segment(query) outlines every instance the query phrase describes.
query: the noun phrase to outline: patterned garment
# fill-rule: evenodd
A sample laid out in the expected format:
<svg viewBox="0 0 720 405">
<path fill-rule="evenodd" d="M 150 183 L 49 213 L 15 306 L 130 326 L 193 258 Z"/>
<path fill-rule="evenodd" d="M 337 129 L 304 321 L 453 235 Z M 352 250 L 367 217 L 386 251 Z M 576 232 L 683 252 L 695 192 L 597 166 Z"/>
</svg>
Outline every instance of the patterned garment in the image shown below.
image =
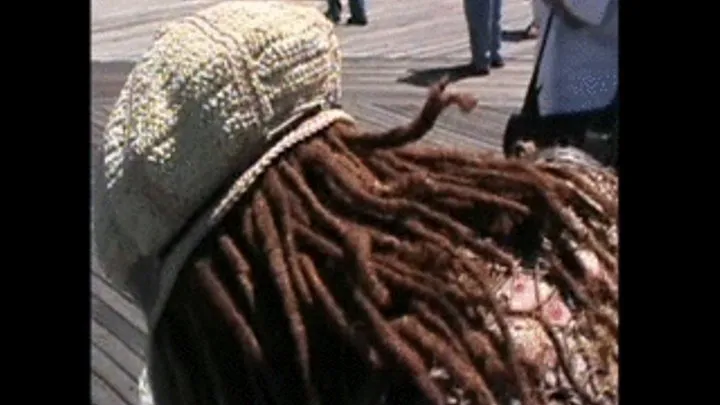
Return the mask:
<svg viewBox="0 0 720 405">
<path fill-rule="evenodd" d="M 511 334 L 520 353 L 531 363 L 540 365 L 544 376 L 540 389 L 550 404 L 581 404 L 586 402 L 575 393 L 574 385 L 584 392 L 597 404 L 617 404 L 618 358 L 618 347 L 616 338 L 607 340 L 615 343 L 608 347 L 596 348 L 597 337 L 589 336 L 588 330 L 592 330 L 599 335 L 609 333 L 603 328 L 597 327 L 589 328 L 589 320 L 584 314 L 572 311 L 568 302 L 560 297 L 556 290 L 544 281 L 540 280 L 536 283 L 532 275 L 520 273 L 512 277 L 503 285 L 498 294 L 500 298 L 505 299 L 512 310 L 529 314 L 539 308 L 542 317 L 552 328 L 547 332 L 538 321 L 529 316 L 525 317 L 521 316 L 511 317 L 509 323 Z M 580 252 L 589 266 L 597 272 L 593 276 L 601 278 L 606 276 L 601 270 L 598 259 L 589 251 Z M 552 340 L 562 344 L 562 349 L 567 355 L 567 370 L 564 370 Z M 617 312 L 610 308 L 602 308 L 607 314 L 617 323 Z M 551 339 L 549 333 L 553 333 L 556 339 Z M 494 332 L 499 334 L 500 330 L 496 327 Z"/>
<path fill-rule="evenodd" d="M 551 24 L 538 75 L 539 98 L 538 102 L 541 115 L 558 114 L 599 109 L 609 104 L 617 92 L 618 80 L 618 55 L 619 49 L 618 20 L 618 0 L 563 0 L 563 6 L 568 12 L 584 23 L 578 27 L 556 12 Z M 545 22 L 550 11 L 543 2 L 539 2 L 535 13 L 542 23 L 541 33 L 545 31 Z"/>
<path fill-rule="evenodd" d="M 513 342 L 521 360 L 537 366 L 542 377 L 538 390 L 548 405 L 579 405 L 591 402 L 596 404 L 609 405 L 618 404 L 619 352 L 617 340 L 611 337 L 607 329 L 592 323 L 585 311 L 577 311 L 571 300 L 561 297 L 557 289 L 539 276 L 537 281 L 532 271 L 517 272 L 499 284 L 496 297 L 515 314 L 506 319 Z M 431 375 L 434 379 L 442 381 L 450 393 L 447 401 L 448 405 L 469 405 L 473 403 L 464 391 L 453 387 L 453 382 L 449 374 L 439 366 L 431 369 Z M 608 278 L 597 257 L 589 251 L 576 251 L 578 257 L 598 280 Z M 481 314 L 488 324 L 490 330 L 498 339 L 502 339 L 502 332 L 489 312 L 481 310 Z M 611 306 L 600 308 L 617 325 L 618 321 L 617 310 Z M 500 400 L 501 404 L 522 405 L 517 398 L 505 398 Z M 542 319 L 550 328 L 545 329 L 538 318 Z M 613 342 L 605 346 L 599 345 L 600 341 Z M 564 363 L 560 356 L 566 357 Z"/>
</svg>

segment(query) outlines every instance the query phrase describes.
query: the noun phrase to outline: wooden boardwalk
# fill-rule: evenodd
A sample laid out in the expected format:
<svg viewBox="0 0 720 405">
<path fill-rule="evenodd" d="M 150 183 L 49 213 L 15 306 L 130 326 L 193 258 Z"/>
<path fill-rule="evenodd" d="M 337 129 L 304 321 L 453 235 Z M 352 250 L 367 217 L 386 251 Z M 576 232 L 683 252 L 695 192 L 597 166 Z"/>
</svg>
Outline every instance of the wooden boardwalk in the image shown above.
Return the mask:
<svg viewBox="0 0 720 405">
<path fill-rule="evenodd" d="M 344 53 L 343 105 L 368 128 L 385 128 L 405 122 L 417 113 L 424 99 L 427 84 L 438 78 L 448 69 L 468 62 L 470 57 L 462 0 L 370 0 L 368 4 L 370 25 L 363 27 L 337 26 Z M 93 174 L 99 157 L 97 147 L 107 115 L 130 69 L 151 42 L 153 32 L 165 21 L 177 18 L 217 2 L 213 0 L 92 0 L 92 119 Z M 443 115 L 426 141 L 451 146 L 499 150 L 501 134 L 509 113 L 520 106 L 532 69 L 534 41 L 516 41 L 512 32 L 524 29 L 530 18 L 530 4 L 525 0 L 503 0 L 503 28 L 509 32 L 502 45 L 507 67 L 482 78 L 467 78 L 452 84 L 456 88 L 470 91 L 480 99 L 480 107 L 467 117 L 452 109 Z M 147 330 L 143 316 L 127 294 L 114 288 L 93 261 L 91 276 L 91 400 L 94 405 L 134 405 L 138 402 L 137 378 L 145 362 L 144 349 Z M 323 9 L 324 1 L 287 0 Z"/>
</svg>

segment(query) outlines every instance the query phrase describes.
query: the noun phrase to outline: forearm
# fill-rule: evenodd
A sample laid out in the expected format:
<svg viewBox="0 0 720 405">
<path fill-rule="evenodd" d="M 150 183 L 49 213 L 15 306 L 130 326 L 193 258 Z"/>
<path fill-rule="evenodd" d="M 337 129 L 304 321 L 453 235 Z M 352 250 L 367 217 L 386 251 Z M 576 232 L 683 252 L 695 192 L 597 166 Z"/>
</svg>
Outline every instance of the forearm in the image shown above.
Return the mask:
<svg viewBox="0 0 720 405">
<path fill-rule="evenodd" d="M 418 140 L 431 130 L 441 113 L 448 107 L 454 104 L 466 113 L 476 107 L 477 99 L 469 93 L 446 91 L 446 87 L 449 83 L 449 78 L 445 77 L 431 87 L 424 106 L 419 115 L 415 119 L 405 126 L 399 126 L 382 133 L 370 134 L 364 133 L 350 141 L 357 145 L 361 145 L 365 147 L 391 147 L 400 146 Z"/>
</svg>

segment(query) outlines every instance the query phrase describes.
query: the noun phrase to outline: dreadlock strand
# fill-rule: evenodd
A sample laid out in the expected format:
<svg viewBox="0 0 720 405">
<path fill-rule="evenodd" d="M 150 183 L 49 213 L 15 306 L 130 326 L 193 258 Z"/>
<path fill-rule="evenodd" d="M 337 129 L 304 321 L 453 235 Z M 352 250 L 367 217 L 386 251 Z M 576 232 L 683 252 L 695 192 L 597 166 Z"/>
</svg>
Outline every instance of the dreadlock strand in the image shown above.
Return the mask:
<svg viewBox="0 0 720 405">
<path fill-rule="evenodd" d="M 608 269 L 611 274 L 617 274 L 617 261 L 615 255 L 609 252 L 608 246 L 603 246 L 594 234 L 573 211 L 567 209 L 560 212 L 555 212 L 559 221 L 572 223 L 573 229 L 567 228 L 567 232 L 560 233 L 559 237 L 563 244 L 572 250 L 576 250 L 571 245 L 584 242 L 598 258 L 603 266 Z"/>
<path fill-rule="evenodd" d="M 448 341 L 450 345 L 458 355 L 462 356 L 466 360 L 470 360 L 469 356 L 463 344 L 443 318 L 432 311 L 428 304 L 419 300 L 413 300 L 410 304 L 410 308 L 418 319 L 430 328 L 441 335 L 444 339 Z"/>
<path fill-rule="evenodd" d="M 224 287 L 207 263 L 200 261 L 195 264 L 195 270 L 200 284 L 206 292 L 207 299 L 217 308 L 232 332 L 239 341 L 241 345 L 245 367 L 248 372 L 257 372 L 262 380 L 272 388 L 268 391 L 273 397 L 273 403 L 289 405 L 283 397 L 267 361 L 263 350 L 250 325 L 242 314 L 236 311 L 234 304 Z"/>
<path fill-rule="evenodd" d="M 336 154 L 350 160 L 352 164 L 358 167 L 366 166 L 364 161 L 354 152 L 349 147 L 341 138 L 341 134 L 353 130 L 351 126 L 340 122 L 339 124 L 330 128 L 327 132 L 326 138 L 329 146 L 331 147 Z"/>
<path fill-rule="evenodd" d="M 459 312 L 444 304 L 443 300 L 438 300 L 436 303 L 445 317 L 452 322 L 452 327 L 461 333 L 466 348 L 472 355 L 475 362 L 480 365 L 482 369 L 491 370 L 490 374 L 501 375 L 508 375 L 497 354 L 499 349 L 503 348 L 503 344 L 501 340 L 496 339 L 494 334 L 490 334 L 479 340 L 480 335 L 476 333 L 473 334 L 469 325 Z M 472 292 L 472 300 L 462 303 L 467 307 L 473 307 L 481 303 L 485 305 L 492 304 L 497 305 L 494 301 L 493 297 L 485 294 L 480 287 L 481 280 L 476 280 L 472 287 L 468 292 Z M 468 259 L 455 256 L 455 262 L 460 267 L 466 269 L 470 269 L 472 274 L 479 276 L 480 274 L 487 275 L 487 272 L 481 273 Z M 482 323 L 478 327 L 487 329 L 488 326 L 486 320 L 481 317 L 478 320 Z M 476 292 L 481 290 L 481 296 Z"/>
<path fill-rule="evenodd" d="M 399 286 L 403 286 L 413 292 L 426 298 L 431 297 L 438 299 L 442 297 L 447 297 L 463 303 L 469 302 L 475 298 L 473 295 L 469 296 L 458 289 L 435 280 L 425 272 L 410 269 L 400 263 L 395 261 L 388 257 L 378 257 L 377 264 L 378 262 L 377 270 L 390 280 Z"/>
<path fill-rule="evenodd" d="M 419 115 L 407 125 L 395 127 L 382 133 L 357 133 L 349 132 L 342 135 L 346 142 L 351 149 L 358 148 L 364 149 L 391 148 L 401 146 L 420 139 L 431 129 L 442 112 L 449 106 L 455 104 L 465 111 L 469 111 L 477 104 L 477 100 L 473 97 L 463 93 L 444 92 L 449 80 L 444 80 L 430 87 L 428 97 Z"/>
<path fill-rule="evenodd" d="M 330 213 L 317 198 L 298 170 L 294 168 L 285 162 L 280 162 L 279 167 L 280 173 L 286 178 L 288 183 L 293 187 L 303 201 L 308 207 L 310 215 L 315 219 L 320 221 L 320 225 L 332 229 L 335 234 L 334 237 L 342 237 L 347 231 L 347 225 Z"/>
<path fill-rule="evenodd" d="M 345 188 L 350 193 L 360 201 L 365 206 L 370 207 L 383 212 L 391 212 L 395 215 L 402 216 L 414 213 L 428 219 L 433 223 L 438 224 L 450 230 L 456 235 L 475 246 L 499 256 L 507 256 L 503 252 L 493 247 L 487 242 L 474 239 L 472 230 L 455 221 L 446 214 L 435 212 L 423 204 L 405 199 L 381 199 L 369 194 L 366 190 L 362 190 L 353 179 L 344 172 L 334 167 L 333 162 L 324 160 L 321 155 L 317 155 L 312 149 L 308 149 L 309 157 L 313 159 L 317 165 L 323 166 L 327 173 L 332 173 Z"/>
<path fill-rule="evenodd" d="M 581 305 L 609 329 L 616 339 L 618 336 L 619 328 L 616 322 L 607 314 L 601 311 L 600 310 L 594 300 L 586 294 L 583 288 L 578 283 L 569 273 L 559 258 L 553 257 L 551 260 L 552 267 L 571 292 L 574 298 L 576 298 Z"/>
<path fill-rule="evenodd" d="M 281 241 L 285 255 L 285 260 L 288 265 L 288 272 L 298 295 L 303 303 L 308 304 L 312 304 L 312 298 L 309 289 L 299 268 L 298 257 L 298 252 L 291 223 L 289 198 L 280 181 L 278 174 L 274 168 L 269 168 L 265 175 L 266 188 L 268 193 L 269 201 L 274 202 L 279 218 L 280 231 L 282 236 Z"/>
<path fill-rule="evenodd" d="M 528 378 L 526 371 L 521 365 L 515 344 L 506 321 L 499 304 L 491 297 L 491 290 L 484 280 L 479 279 L 479 285 L 485 294 L 489 297 L 488 306 L 490 311 L 500 330 L 504 340 L 504 354 L 509 361 L 510 367 L 514 375 L 519 386 L 522 403 L 535 405 L 536 403 Z"/>
<path fill-rule="evenodd" d="M 402 370 L 406 372 L 408 376 L 418 389 L 433 405 L 445 405 L 445 399 L 442 392 L 429 377 L 429 371 L 422 357 L 409 346 L 404 341 L 393 329 L 371 302 L 359 289 L 355 289 L 352 294 L 353 298 L 364 311 L 363 315 L 373 330 L 373 336 L 378 349 Z"/>
<path fill-rule="evenodd" d="M 295 362 L 300 372 L 307 403 L 312 404 L 317 403 L 317 395 L 311 381 L 309 363 L 309 351 L 306 332 L 303 318 L 299 311 L 297 299 L 292 288 L 292 284 L 277 228 L 267 200 L 263 192 L 257 192 L 254 197 L 252 208 L 255 214 L 255 222 L 258 229 L 262 231 L 259 236 L 262 242 L 264 251 L 268 259 L 268 269 L 272 275 L 271 279 L 280 296 L 286 319 L 290 327 L 290 332 L 294 340 L 295 350 Z"/>
<path fill-rule="evenodd" d="M 286 190 L 290 211 L 289 213 L 293 223 L 302 224 L 306 226 L 310 226 L 312 222 L 308 213 L 308 209 L 299 195 L 294 192 L 283 176 L 280 176 L 280 180 L 282 187 Z"/>
<path fill-rule="evenodd" d="M 588 290 L 599 290 L 594 286 L 602 286 L 604 291 L 611 295 L 616 304 L 619 297 L 613 292 L 612 279 L 615 273 L 612 268 L 608 269 L 602 264 L 588 263 L 579 256 L 582 249 L 576 246 L 565 238 L 560 237 L 554 245 L 559 250 L 558 254 L 562 254 L 568 258 L 567 262 L 581 271 L 581 276 L 587 283 Z M 587 251 L 596 257 L 598 256 L 597 252 L 593 250 Z"/>
<path fill-rule="evenodd" d="M 343 241 L 349 263 L 355 270 L 352 274 L 365 289 L 371 298 L 380 308 L 384 308 L 390 305 L 391 298 L 388 290 L 378 279 L 378 277 L 371 265 L 372 248 L 371 244 L 372 240 L 367 232 L 362 230 L 357 227 L 352 227 L 344 236 Z"/>
<path fill-rule="evenodd" d="M 452 218 L 444 214 L 434 212 L 424 205 L 416 204 L 415 207 L 416 210 L 423 213 L 426 218 L 430 219 L 433 223 L 437 223 L 445 225 L 454 237 L 459 241 L 484 254 L 492 255 L 494 259 L 502 263 L 509 264 L 513 263 L 513 259 L 508 253 L 504 252 L 488 240 L 479 239 L 473 230 L 452 219 Z"/>
<path fill-rule="evenodd" d="M 524 216 L 529 215 L 530 211 L 528 207 L 523 204 L 510 200 L 500 196 L 495 196 L 485 192 L 474 190 L 468 187 L 449 184 L 441 184 L 428 177 L 423 174 L 407 175 L 390 186 L 391 192 L 398 194 L 404 194 L 410 197 L 419 198 L 424 194 L 440 197 L 454 197 L 459 199 L 493 207 L 497 209 L 505 209 L 511 212 L 516 212 Z"/>
<path fill-rule="evenodd" d="M 445 317 L 451 322 L 451 326 L 459 333 L 465 343 L 464 350 L 460 353 L 471 353 L 475 359 L 481 358 L 485 360 L 484 356 L 491 352 L 487 351 L 478 351 L 480 348 L 471 341 L 469 335 L 470 328 L 467 322 L 456 308 L 441 294 L 431 288 L 428 288 L 398 276 L 391 272 L 381 271 L 381 274 L 388 277 L 388 281 L 399 287 L 412 291 L 421 298 L 426 299 L 428 304 L 432 303 L 438 306 L 439 314 Z M 464 305 L 473 305 L 466 301 Z M 443 291 L 442 287 L 439 291 Z M 426 309 L 430 307 L 425 306 Z"/>
<path fill-rule="evenodd" d="M 470 364 L 464 361 L 462 357 L 457 355 L 451 347 L 446 344 L 435 334 L 423 326 L 421 322 L 411 316 L 406 316 L 393 322 L 393 326 L 405 337 L 419 346 L 422 350 L 435 356 L 439 361 L 457 380 L 462 385 L 461 388 L 476 395 L 476 403 L 481 404 L 494 405 L 498 405 L 498 402 L 480 375 L 475 372 Z"/>
<path fill-rule="evenodd" d="M 333 135 L 335 129 L 331 129 L 328 134 L 326 141 L 318 140 L 309 147 L 319 149 L 320 153 L 324 153 L 349 173 L 351 173 L 357 177 L 359 183 L 372 186 L 375 186 L 378 181 L 374 173 L 366 164 L 362 162 L 358 155 L 352 152 L 339 137 Z M 333 141 L 338 145 L 335 147 L 341 151 L 334 151 L 332 147 Z"/>
<path fill-rule="evenodd" d="M 511 188 L 522 186 L 530 187 L 532 189 L 552 189 L 555 182 L 536 170 L 532 169 L 526 165 L 520 165 L 511 161 L 502 162 L 492 159 L 484 159 L 457 165 L 441 161 L 442 153 L 434 165 L 427 166 L 434 172 L 439 172 L 469 181 L 471 186 L 487 188 L 491 186 L 491 191 L 502 193 Z M 487 180 L 502 181 L 499 185 Z M 411 161 L 412 155 L 403 158 Z"/>
<path fill-rule="evenodd" d="M 325 208 L 321 204 L 313 194 L 299 184 L 295 184 L 300 188 L 300 192 L 318 216 L 324 220 L 327 225 L 335 229 L 343 242 L 345 252 L 350 264 L 356 269 L 353 273 L 365 288 L 375 302 L 382 307 L 389 305 L 389 293 L 385 287 L 377 281 L 377 278 L 367 264 L 371 253 L 371 239 L 367 233 L 356 227 L 349 224 L 342 225 L 340 220 L 336 218 Z M 302 151 L 311 150 L 313 143 L 303 146 L 298 154 L 303 155 Z M 287 175 L 295 177 L 297 172 L 293 172 L 286 170 Z M 328 149 L 323 151 L 327 153 Z"/>
<path fill-rule="evenodd" d="M 400 178 L 406 174 L 408 174 L 398 170 L 379 156 L 375 155 L 371 155 L 366 158 L 366 163 L 376 174 L 383 182 L 395 179 Z"/>
<path fill-rule="evenodd" d="M 220 248 L 228 262 L 228 266 L 233 270 L 242 294 L 250 313 L 255 312 L 255 288 L 252 282 L 252 270 L 250 265 L 241 252 L 228 235 L 221 235 L 218 241 Z"/>
<path fill-rule="evenodd" d="M 602 209 L 601 214 L 604 214 L 610 217 L 616 216 L 618 208 L 616 203 L 611 202 L 601 191 L 595 188 L 586 180 L 581 176 L 565 168 L 549 165 L 547 165 L 542 168 L 552 174 L 566 180 L 566 184 L 570 189 L 582 192 L 594 203 L 599 205 Z M 600 218 L 608 218 L 604 216 L 600 216 Z"/>
<path fill-rule="evenodd" d="M 335 326 L 337 330 L 349 343 L 359 353 L 366 353 L 369 365 L 374 369 L 379 369 L 382 363 L 377 351 L 367 342 L 365 338 L 359 335 L 352 330 L 345 314 L 321 279 L 311 259 L 306 255 L 301 255 L 300 258 L 301 267 L 308 281 L 308 284 L 323 307 L 328 318 Z"/>
<path fill-rule="evenodd" d="M 341 259 L 343 256 L 343 250 L 341 246 L 306 226 L 301 224 L 295 223 L 294 226 L 295 230 L 300 238 L 300 243 L 304 245 L 309 246 L 316 250 L 319 254 L 336 259 Z"/>
<path fill-rule="evenodd" d="M 204 403 L 210 403 L 210 399 L 214 396 L 219 396 L 230 394 L 229 397 L 236 400 L 240 391 L 251 390 L 261 405 L 266 403 L 264 394 L 258 383 L 257 373 L 244 367 L 240 372 L 243 378 L 237 383 L 229 383 L 220 377 L 216 368 L 226 366 L 222 362 L 229 357 L 227 353 L 221 354 L 211 349 L 211 345 L 197 345 L 196 349 L 200 352 L 198 361 L 194 366 L 203 374 L 203 378 L 211 390 L 209 393 L 215 394 L 202 399 Z M 185 312 L 187 325 L 193 332 L 195 339 L 208 342 L 217 342 L 218 336 L 212 333 L 213 325 L 208 325 L 208 317 L 206 313 L 200 314 L 203 310 L 208 311 L 207 305 L 199 306 L 192 306 L 186 305 L 180 310 Z M 230 355 L 234 360 L 238 357 Z M 192 383 L 198 383 L 194 378 Z"/>
<path fill-rule="evenodd" d="M 465 239 L 471 239 L 468 235 L 473 233 L 470 229 L 464 227 L 445 214 L 435 212 L 424 205 L 404 198 L 400 199 L 381 199 L 374 196 L 366 190 L 362 189 L 352 176 L 348 175 L 346 171 L 334 167 L 335 162 L 329 159 L 322 158 L 324 155 L 316 149 L 308 149 L 308 158 L 312 159 L 315 163 L 323 168 L 323 172 L 334 174 L 340 184 L 344 186 L 345 190 L 358 200 L 359 203 L 366 207 L 371 207 L 377 211 L 387 213 L 393 213 L 398 216 L 407 214 L 407 211 L 414 212 L 424 216 L 432 218 L 434 222 L 450 228 L 457 233 L 461 234 Z M 502 255 L 502 252 L 490 246 L 485 242 L 473 240 L 473 244 L 482 246 L 482 248 L 491 250 L 495 254 Z"/>
<path fill-rule="evenodd" d="M 401 148 L 395 149 L 397 155 L 408 159 L 424 166 L 442 163 L 448 163 L 455 164 L 459 166 L 473 166 L 479 163 L 484 163 L 483 158 L 489 155 L 476 152 L 463 152 L 457 149 L 451 148 L 427 148 L 416 144 Z"/>
<path fill-rule="evenodd" d="M 606 250 L 585 226 L 573 214 L 570 208 L 563 207 L 562 202 L 558 201 L 557 196 L 551 193 L 545 195 L 547 204 L 550 208 L 549 213 L 551 219 L 554 219 L 556 223 L 560 224 L 555 226 L 568 232 L 574 238 L 582 243 L 587 243 L 598 256 L 599 259 L 614 272 L 617 266 L 617 262 L 613 256 L 609 253 Z"/>
<path fill-rule="evenodd" d="M 542 316 L 536 316 L 535 319 L 539 323 L 550 340 L 558 355 L 558 360 L 565 377 L 571 385 L 575 392 L 580 396 L 584 403 L 594 405 L 599 405 L 597 401 L 593 399 L 591 395 L 585 390 L 577 379 L 572 371 L 572 366 L 567 356 L 564 344 L 560 340 L 553 329 Z"/>
<path fill-rule="evenodd" d="M 400 148 L 392 150 L 380 150 L 376 155 L 378 160 L 384 163 L 399 175 L 406 175 L 416 173 L 428 173 L 432 172 L 432 167 L 427 167 L 409 160 L 402 158 L 399 152 L 405 148 Z"/>
<path fill-rule="evenodd" d="M 439 170 L 435 167 L 431 166 L 426 167 L 422 166 L 402 157 L 397 151 L 382 151 L 374 161 L 381 165 L 391 178 L 401 178 L 405 175 L 410 175 L 416 173 L 422 173 L 428 177 L 438 182 L 464 186 L 475 186 L 475 181 L 471 178 L 465 177 L 453 171 L 454 167 L 443 167 L 444 170 Z"/>
<path fill-rule="evenodd" d="M 252 209 L 246 209 L 242 214 L 242 230 L 241 235 L 244 240 L 251 249 L 258 250 L 259 245 L 257 241 L 257 236 L 255 230 L 255 225 L 253 219 L 253 213 Z"/>
</svg>

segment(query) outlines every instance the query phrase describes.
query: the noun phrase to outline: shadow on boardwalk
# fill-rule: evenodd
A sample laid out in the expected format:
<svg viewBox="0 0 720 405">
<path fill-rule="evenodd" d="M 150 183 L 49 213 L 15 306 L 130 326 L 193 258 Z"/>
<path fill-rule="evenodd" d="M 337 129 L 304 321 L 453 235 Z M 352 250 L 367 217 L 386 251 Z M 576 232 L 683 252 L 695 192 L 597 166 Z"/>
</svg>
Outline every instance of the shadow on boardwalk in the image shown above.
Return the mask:
<svg viewBox="0 0 720 405">
<path fill-rule="evenodd" d="M 476 76 L 476 74 L 472 72 L 472 66 L 468 64 L 460 64 L 451 66 L 425 69 L 415 70 L 410 70 L 408 75 L 400 78 L 397 80 L 398 82 L 422 87 L 428 87 L 446 77 L 451 83 Z"/>
</svg>

